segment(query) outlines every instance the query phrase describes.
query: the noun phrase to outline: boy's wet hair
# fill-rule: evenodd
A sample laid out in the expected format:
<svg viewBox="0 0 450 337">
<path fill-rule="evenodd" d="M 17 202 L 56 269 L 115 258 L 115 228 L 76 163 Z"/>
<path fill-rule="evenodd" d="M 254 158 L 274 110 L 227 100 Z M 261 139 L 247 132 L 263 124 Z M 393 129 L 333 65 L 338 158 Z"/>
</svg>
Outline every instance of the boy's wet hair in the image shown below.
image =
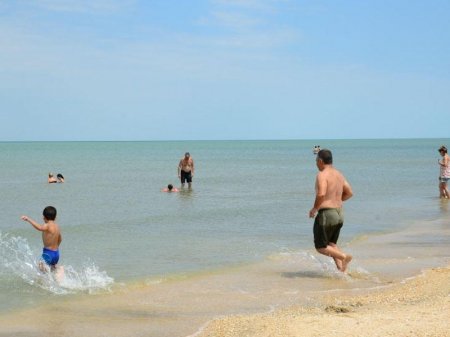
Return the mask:
<svg viewBox="0 0 450 337">
<path fill-rule="evenodd" d="M 57 213 L 57 211 L 55 207 L 51 206 L 47 206 L 43 211 L 43 215 L 47 220 L 51 220 L 51 221 L 55 220 Z"/>
<path fill-rule="evenodd" d="M 169 184 L 168 187 L 169 190 L 172 190 L 173 189 L 173 185 L 171 184 Z"/>
<path fill-rule="evenodd" d="M 328 165 L 333 163 L 333 160 L 331 151 L 327 149 L 323 149 L 318 152 L 317 157 L 323 161 L 323 163 Z"/>
</svg>

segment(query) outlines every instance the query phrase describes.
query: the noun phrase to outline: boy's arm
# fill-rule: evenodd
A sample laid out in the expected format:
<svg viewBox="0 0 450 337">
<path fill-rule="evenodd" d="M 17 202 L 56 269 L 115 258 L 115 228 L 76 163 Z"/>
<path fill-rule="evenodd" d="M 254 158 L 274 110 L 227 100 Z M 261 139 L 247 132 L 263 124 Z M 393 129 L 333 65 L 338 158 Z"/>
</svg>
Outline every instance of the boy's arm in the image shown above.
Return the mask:
<svg viewBox="0 0 450 337">
<path fill-rule="evenodd" d="M 45 231 L 49 228 L 48 227 L 46 224 L 42 225 L 37 223 L 37 222 L 30 218 L 26 216 L 22 216 L 21 218 L 22 220 L 27 222 L 31 224 L 34 228 L 40 231 Z"/>
</svg>

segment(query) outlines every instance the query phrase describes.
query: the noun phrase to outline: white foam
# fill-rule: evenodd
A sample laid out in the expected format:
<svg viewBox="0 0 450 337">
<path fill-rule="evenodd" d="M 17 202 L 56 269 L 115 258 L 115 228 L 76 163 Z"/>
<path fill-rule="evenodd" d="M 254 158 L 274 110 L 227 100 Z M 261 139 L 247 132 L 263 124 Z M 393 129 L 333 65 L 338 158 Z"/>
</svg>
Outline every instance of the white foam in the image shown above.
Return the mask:
<svg viewBox="0 0 450 337">
<path fill-rule="evenodd" d="M 83 266 L 78 270 L 69 265 L 64 266 L 64 276 L 62 277 L 55 273 L 48 271 L 44 272 L 39 268 L 40 258 L 33 253 L 26 239 L 5 234 L 0 232 L 0 273 L 22 279 L 26 283 L 32 286 L 35 286 L 55 294 L 64 294 L 80 292 L 94 293 L 100 290 L 109 290 L 114 282 L 113 278 L 109 277 L 105 271 L 100 271 L 94 263 L 89 263 Z"/>
</svg>

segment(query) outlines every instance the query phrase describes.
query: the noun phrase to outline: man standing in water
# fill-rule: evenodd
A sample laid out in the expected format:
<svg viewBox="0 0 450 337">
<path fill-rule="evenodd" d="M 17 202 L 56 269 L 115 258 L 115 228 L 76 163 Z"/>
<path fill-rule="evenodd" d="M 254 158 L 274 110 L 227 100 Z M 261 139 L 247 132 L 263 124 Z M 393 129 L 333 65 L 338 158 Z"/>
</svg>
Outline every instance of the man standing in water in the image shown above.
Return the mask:
<svg viewBox="0 0 450 337">
<path fill-rule="evenodd" d="M 308 214 L 311 218 L 315 217 L 314 228 L 314 242 L 316 250 L 321 254 L 329 256 L 333 258 L 339 271 L 345 272 L 349 263 L 352 259 L 352 256 L 341 251 L 337 245 L 339 234 L 343 224 L 343 201 L 347 200 L 352 197 L 353 193 L 350 185 L 339 171 L 332 166 L 332 154 L 330 150 L 322 149 L 317 153 L 316 163 L 319 173 L 317 174 L 315 186 L 316 194 L 314 205 Z"/>
<path fill-rule="evenodd" d="M 178 176 L 181 180 L 182 187 L 184 187 L 186 180 L 188 183 L 189 190 L 191 188 L 192 184 L 192 179 L 194 175 L 194 162 L 192 158 L 191 157 L 189 152 L 186 152 L 184 158 L 181 159 L 178 166 Z"/>
</svg>

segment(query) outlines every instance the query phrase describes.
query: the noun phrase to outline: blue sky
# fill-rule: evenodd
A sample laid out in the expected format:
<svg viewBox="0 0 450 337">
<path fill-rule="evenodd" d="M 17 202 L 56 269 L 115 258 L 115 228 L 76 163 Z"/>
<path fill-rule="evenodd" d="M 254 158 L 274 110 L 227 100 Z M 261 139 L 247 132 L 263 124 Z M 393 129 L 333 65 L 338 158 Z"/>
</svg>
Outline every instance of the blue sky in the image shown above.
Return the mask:
<svg viewBox="0 0 450 337">
<path fill-rule="evenodd" d="M 159 140 L 244 139 L 320 139 L 449 137 L 450 95 L 450 1 L 382 0 L 365 1 L 223 0 L 17 0 L 0 0 L 0 141 L 42 140 Z"/>
</svg>

